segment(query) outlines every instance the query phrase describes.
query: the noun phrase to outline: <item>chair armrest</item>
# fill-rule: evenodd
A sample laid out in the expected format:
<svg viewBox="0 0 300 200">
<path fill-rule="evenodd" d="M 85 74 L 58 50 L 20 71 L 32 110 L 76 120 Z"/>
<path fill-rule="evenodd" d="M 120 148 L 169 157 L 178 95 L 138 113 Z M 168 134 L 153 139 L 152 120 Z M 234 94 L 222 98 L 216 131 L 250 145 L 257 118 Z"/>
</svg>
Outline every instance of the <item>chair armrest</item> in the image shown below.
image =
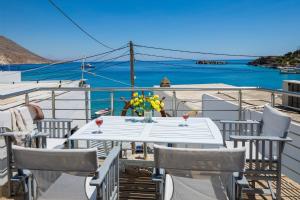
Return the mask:
<svg viewBox="0 0 300 200">
<path fill-rule="evenodd" d="M 274 141 L 287 142 L 291 142 L 292 140 L 292 139 L 288 137 L 284 138 L 283 138 L 276 136 L 241 136 L 233 135 L 229 137 L 231 138 L 229 139 L 241 141 L 259 140 L 264 141 L 262 140 L 269 141 Z"/>
<path fill-rule="evenodd" d="M 37 132 L 39 133 L 37 133 L 31 137 L 34 138 L 45 137 L 49 136 L 49 133 Z"/>
<path fill-rule="evenodd" d="M 231 120 L 221 120 L 220 123 L 225 124 L 223 123 L 232 124 L 258 124 L 262 123 L 260 121 L 252 120 L 234 121 L 236 120 L 229 121 Z"/>
<path fill-rule="evenodd" d="M 9 137 L 13 137 L 22 133 L 23 132 L 21 131 L 11 131 L 13 132 L 8 131 L 6 132 L 0 133 L 0 136 Z M 35 132 L 36 131 L 24 131 L 23 133 L 26 133 L 32 137 L 33 136 L 37 134 L 33 132 Z"/>
<path fill-rule="evenodd" d="M 109 173 L 109 172 L 112 168 L 114 161 L 119 159 L 120 149 L 121 151 L 120 146 L 115 146 L 110 152 L 106 159 L 105 159 L 103 164 L 97 171 L 97 175 L 94 176 L 90 182 L 90 183 L 91 186 L 95 186 L 100 187 L 105 179 L 106 179 L 106 177 Z M 118 166 L 118 162 L 114 164 L 116 165 L 117 164 Z"/>
</svg>

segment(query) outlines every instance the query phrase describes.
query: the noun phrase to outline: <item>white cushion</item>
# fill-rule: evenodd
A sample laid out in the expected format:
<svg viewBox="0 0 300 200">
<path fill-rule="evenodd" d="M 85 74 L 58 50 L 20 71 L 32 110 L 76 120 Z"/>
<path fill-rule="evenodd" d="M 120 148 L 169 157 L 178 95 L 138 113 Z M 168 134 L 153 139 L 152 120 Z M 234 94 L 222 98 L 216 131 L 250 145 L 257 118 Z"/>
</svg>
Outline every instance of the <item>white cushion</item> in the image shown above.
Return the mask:
<svg viewBox="0 0 300 200">
<path fill-rule="evenodd" d="M 65 138 L 46 138 L 46 148 L 49 149 L 61 149 L 63 148 L 65 143 L 68 140 Z"/>
<path fill-rule="evenodd" d="M 40 191 L 40 195 L 38 199 L 45 200 L 52 200 L 56 199 L 65 200 L 69 199 L 76 200 L 88 200 L 91 195 L 91 191 L 90 190 L 88 195 L 86 188 L 86 177 L 76 176 L 64 173 L 58 177 L 53 183 L 51 179 L 50 180 L 50 187 L 46 188 L 47 190 L 40 188 L 39 193 Z M 46 181 L 48 179 L 42 179 L 39 181 L 43 180 Z"/>
<path fill-rule="evenodd" d="M 249 159 L 250 157 L 250 151 L 249 142 L 245 142 L 246 154 L 246 159 Z M 229 148 L 234 148 L 234 142 L 232 141 L 226 141 L 225 144 L 226 142 L 226 147 Z M 254 143 L 253 142 L 252 151 L 252 159 L 253 159 L 257 158 L 254 156 L 256 156 L 255 151 L 256 153 L 256 147 Z M 259 159 L 263 158 L 262 157 L 260 153 L 258 155 Z M 241 147 L 241 143 L 240 145 L 237 147 Z"/>
<path fill-rule="evenodd" d="M 284 137 L 284 134 L 288 131 L 289 125 L 290 127 L 291 118 L 279 111 L 268 105 L 267 104 L 264 108 L 262 121 L 263 123 L 262 134 L 260 135 L 267 136 L 273 136 Z"/>
<path fill-rule="evenodd" d="M 205 200 L 213 200 L 218 199 L 223 200 L 228 199 L 227 197 L 226 188 L 222 184 L 222 180 L 220 176 L 211 176 L 201 175 L 196 178 L 192 178 L 170 175 L 169 174 L 169 179 L 166 175 L 165 194 L 165 199 L 172 200 L 200 200 L 198 199 Z"/>
<path fill-rule="evenodd" d="M 267 104 L 264 108 L 262 122 L 263 122 L 263 126 L 261 135 L 264 136 L 271 136 L 286 137 L 287 132 L 289 128 L 291 122 L 291 118 L 279 111 L 268 105 Z M 273 154 L 277 154 L 278 150 L 278 146 L 275 142 L 272 147 L 272 150 Z M 269 145 L 270 144 L 266 143 L 265 150 L 265 155 L 268 156 L 269 154 Z M 261 152 L 262 147 L 260 144 L 259 151 Z"/>
<path fill-rule="evenodd" d="M 171 176 L 168 174 L 166 174 L 165 181 L 164 196 L 164 200 L 170 200 L 172 198 L 173 190 L 174 189 L 173 186 L 173 182 Z"/>
</svg>

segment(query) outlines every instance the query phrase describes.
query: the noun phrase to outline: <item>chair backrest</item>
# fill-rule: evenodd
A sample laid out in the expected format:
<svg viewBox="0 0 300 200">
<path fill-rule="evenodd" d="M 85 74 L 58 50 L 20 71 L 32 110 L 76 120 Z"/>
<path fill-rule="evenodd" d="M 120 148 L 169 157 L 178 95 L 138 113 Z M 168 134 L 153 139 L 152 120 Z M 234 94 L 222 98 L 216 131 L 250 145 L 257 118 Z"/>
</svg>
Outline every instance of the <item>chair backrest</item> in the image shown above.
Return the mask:
<svg viewBox="0 0 300 200">
<path fill-rule="evenodd" d="M 15 164 L 17 168 L 33 170 L 59 171 L 66 172 L 96 172 L 98 167 L 97 158 L 97 149 L 46 149 L 26 148 L 14 145 L 12 148 Z"/>
<path fill-rule="evenodd" d="M 179 148 L 165 147 L 157 145 L 154 145 L 154 151 L 155 167 L 158 168 L 170 169 L 179 170 L 204 171 L 215 172 L 243 172 L 245 163 L 245 148 L 235 148 L 229 149 L 225 148 L 215 149 L 201 149 Z"/>
<path fill-rule="evenodd" d="M 285 137 L 287 136 L 287 132 L 289 128 L 291 122 L 291 118 L 283 113 L 268 105 L 267 104 L 264 108 L 262 120 L 262 134 L 260 135 L 267 136 L 274 136 Z"/>
</svg>

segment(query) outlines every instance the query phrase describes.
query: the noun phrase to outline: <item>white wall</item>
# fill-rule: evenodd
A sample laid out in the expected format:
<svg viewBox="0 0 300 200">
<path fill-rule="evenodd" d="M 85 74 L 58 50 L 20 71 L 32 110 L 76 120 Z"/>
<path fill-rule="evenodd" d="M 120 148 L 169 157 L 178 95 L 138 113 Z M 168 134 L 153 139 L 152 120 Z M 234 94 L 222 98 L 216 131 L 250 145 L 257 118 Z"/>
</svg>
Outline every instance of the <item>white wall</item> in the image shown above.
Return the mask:
<svg viewBox="0 0 300 200">
<path fill-rule="evenodd" d="M 290 143 L 286 143 L 282 159 L 282 173 L 286 175 L 290 178 L 299 183 L 300 183 L 300 124 L 293 122 L 292 123 L 289 130 L 288 136 L 294 140 Z M 203 115 L 205 117 L 209 117 L 216 120 L 238 120 L 238 111 L 233 112 L 231 111 L 227 111 L 221 112 L 217 111 L 213 111 L 213 109 L 217 110 L 221 108 L 224 110 L 228 109 L 229 110 L 233 108 L 238 109 L 238 106 L 224 100 L 222 101 L 218 98 L 211 95 L 204 94 L 202 98 L 203 98 L 203 105 L 202 103 Z M 263 113 L 252 110 L 246 110 L 244 113 L 244 119 L 261 120 Z M 221 131 L 223 129 L 218 122 L 216 123 L 219 127 Z M 213 99 L 217 100 L 219 101 L 210 101 Z M 211 111 L 204 111 L 209 110 Z"/>
<path fill-rule="evenodd" d="M 0 71 L 0 83 L 5 83 L 20 82 L 21 80 L 21 72 L 19 71 Z"/>
</svg>

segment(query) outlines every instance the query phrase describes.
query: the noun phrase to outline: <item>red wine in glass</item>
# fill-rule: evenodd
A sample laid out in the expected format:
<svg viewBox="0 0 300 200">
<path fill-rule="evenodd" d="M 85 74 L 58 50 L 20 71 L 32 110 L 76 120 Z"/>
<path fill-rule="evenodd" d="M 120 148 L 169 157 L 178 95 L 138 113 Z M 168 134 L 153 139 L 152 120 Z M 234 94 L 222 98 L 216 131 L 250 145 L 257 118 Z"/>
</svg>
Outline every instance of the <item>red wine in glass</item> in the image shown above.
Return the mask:
<svg viewBox="0 0 300 200">
<path fill-rule="evenodd" d="M 185 121 L 185 126 L 187 126 L 187 119 L 189 118 L 189 114 L 183 114 L 183 116 L 182 116 Z"/>
<path fill-rule="evenodd" d="M 95 121 L 95 122 L 98 127 L 98 133 L 102 133 L 102 130 L 101 132 L 100 128 L 103 123 L 103 119 L 101 118 L 97 118 Z"/>
</svg>

